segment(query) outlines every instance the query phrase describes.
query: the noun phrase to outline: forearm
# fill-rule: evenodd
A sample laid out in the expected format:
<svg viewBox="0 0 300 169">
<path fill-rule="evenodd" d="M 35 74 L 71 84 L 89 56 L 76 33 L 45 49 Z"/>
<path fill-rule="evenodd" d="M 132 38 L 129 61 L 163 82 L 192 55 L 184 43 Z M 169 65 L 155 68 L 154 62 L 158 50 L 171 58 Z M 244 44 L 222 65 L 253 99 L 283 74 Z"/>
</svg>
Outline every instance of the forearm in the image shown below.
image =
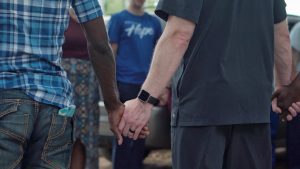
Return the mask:
<svg viewBox="0 0 300 169">
<path fill-rule="evenodd" d="M 187 23 L 190 24 L 186 31 L 178 32 L 172 29 L 175 25 L 167 23 L 166 29 L 157 44 L 154 53 L 154 55 L 150 70 L 146 80 L 142 87 L 144 89 L 148 92 L 155 97 L 157 97 L 161 94 L 164 89 L 168 84 L 171 78 L 177 69 L 188 47 L 190 39 L 194 30 L 195 24 Z M 169 22 L 173 22 L 169 18 Z"/>
<path fill-rule="evenodd" d="M 275 59 L 275 72 L 276 86 L 287 85 L 290 83 L 292 71 L 292 54 L 290 45 L 290 41 L 288 28 L 287 21 L 283 21 L 283 22 L 276 24 L 274 28 L 274 41 L 275 41 L 274 45 L 275 49 L 274 51 Z"/>
<path fill-rule="evenodd" d="M 101 47 L 95 48 L 90 45 L 88 45 L 89 52 L 91 61 L 97 77 L 99 81 L 102 92 L 105 105 L 108 110 L 115 110 L 120 105 L 119 100 L 119 98 L 116 85 L 116 79 L 115 62 L 111 49 L 107 44 L 103 44 Z"/>
<path fill-rule="evenodd" d="M 118 94 L 116 86 L 116 78 L 115 61 L 110 46 L 109 46 L 107 34 L 103 18 L 101 17 L 95 19 L 88 22 L 83 23 L 82 26 L 84 32 L 88 43 L 87 44 L 90 57 L 95 73 L 99 81 L 101 88 L 106 109 L 110 112 L 112 112 L 116 110 L 120 107 L 121 103 L 119 100 Z"/>
</svg>

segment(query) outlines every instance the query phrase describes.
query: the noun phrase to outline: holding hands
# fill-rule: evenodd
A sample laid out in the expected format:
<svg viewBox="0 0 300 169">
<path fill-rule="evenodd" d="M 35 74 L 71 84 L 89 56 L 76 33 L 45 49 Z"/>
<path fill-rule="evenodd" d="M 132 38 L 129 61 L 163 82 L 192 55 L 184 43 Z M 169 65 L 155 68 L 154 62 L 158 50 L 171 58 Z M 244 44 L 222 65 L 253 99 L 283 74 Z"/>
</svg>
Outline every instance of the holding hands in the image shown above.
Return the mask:
<svg viewBox="0 0 300 169">
<path fill-rule="evenodd" d="M 297 116 L 297 112 L 300 112 L 300 74 L 298 74 L 294 81 L 289 85 L 287 86 L 283 86 L 277 89 L 273 95 L 272 98 L 272 108 L 274 112 L 282 114 L 281 115 L 281 119 L 289 121 L 293 119 L 293 118 Z"/>
<path fill-rule="evenodd" d="M 170 90 L 166 88 L 158 98 L 152 97 L 149 93 L 144 90 L 141 90 L 138 97 L 134 99 L 128 101 L 124 103 L 125 105 L 125 109 L 122 117 L 118 126 L 119 131 L 124 137 L 128 137 L 132 139 L 136 140 L 139 138 L 146 138 L 150 133 L 148 127 L 148 123 L 150 119 L 151 115 L 151 112 L 154 105 L 157 106 L 157 105 L 162 106 L 166 105 L 169 99 L 170 91 Z"/>
<path fill-rule="evenodd" d="M 142 129 L 136 131 L 140 131 L 139 132 L 135 132 L 135 130 L 135 128 L 131 127 L 129 131 L 127 127 L 126 129 L 128 130 L 122 129 L 120 129 L 121 124 L 123 125 L 130 126 L 135 124 L 135 126 L 137 126 L 135 122 L 131 122 L 133 121 L 131 120 L 136 118 L 131 115 L 135 115 L 139 113 L 129 113 L 128 114 L 129 110 L 126 111 L 125 109 L 125 105 L 128 105 L 127 101 L 124 106 L 123 104 L 119 106 L 119 108 L 113 111 L 109 111 L 108 115 L 110 127 L 110 129 L 113 133 L 117 139 L 118 144 L 120 145 L 123 143 L 123 139 L 122 134 L 125 136 L 127 136 L 130 138 L 134 138 L 135 140 L 138 138 L 144 139 L 145 138 L 150 134 L 149 131 L 147 124 L 143 126 L 142 125 Z M 130 123 L 127 121 L 128 119 L 130 122 Z M 129 101 L 128 101 L 129 103 L 131 102 Z M 127 109 L 129 108 L 127 107 L 126 107 Z M 124 134 L 128 133 L 127 134 L 127 135 Z M 124 116 L 125 114 L 125 118 Z"/>
<path fill-rule="evenodd" d="M 142 137 L 142 138 L 145 137 L 150 134 L 149 133 L 147 126 L 149 120 L 151 115 L 151 112 L 153 105 L 146 103 L 141 102 L 138 98 L 136 98 L 125 102 L 125 108 L 123 116 L 119 124 L 119 130 L 123 135 L 123 136 L 131 138 L 135 140 Z"/>
</svg>

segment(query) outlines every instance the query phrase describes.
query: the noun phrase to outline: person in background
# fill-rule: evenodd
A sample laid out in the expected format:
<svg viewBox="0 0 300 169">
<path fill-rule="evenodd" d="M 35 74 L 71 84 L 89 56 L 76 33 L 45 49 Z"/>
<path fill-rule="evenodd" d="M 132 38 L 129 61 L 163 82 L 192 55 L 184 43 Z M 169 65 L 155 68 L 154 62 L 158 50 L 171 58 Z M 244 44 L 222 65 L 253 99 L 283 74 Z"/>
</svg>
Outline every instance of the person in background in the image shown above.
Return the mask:
<svg viewBox="0 0 300 169">
<path fill-rule="evenodd" d="M 0 38 L 0 137 L 0 169 L 17 168 L 37 169 L 46 168 L 69 169 L 73 142 L 73 116 L 75 109 L 73 102 L 72 87 L 61 65 L 62 47 L 64 40 L 64 33 L 67 28 L 69 20 L 69 8 L 73 7 L 87 39 L 87 46 L 94 69 L 101 86 L 104 101 L 108 114 L 112 130 L 118 138 L 118 143 L 122 144 L 122 138 L 117 127 L 124 110 L 124 105 L 120 102 L 116 88 L 115 61 L 109 44 L 100 6 L 98 0 L 40 0 L 20 1 L 0 0 Z"/>
<path fill-rule="evenodd" d="M 67 77 L 71 82 L 73 86 L 74 100 L 74 104 L 76 105 L 75 124 L 76 128 L 75 133 L 76 140 L 73 149 L 71 161 L 71 169 L 97 169 L 99 165 L 99 158 L 98 141 L 97 137 L 99 130 L 99 116 L 100 112 L 98 104 L 100 99 L 99 94 L 99 88 L 93 68 L 89 60 L 89 56 L 87 48 L 87 42 L 74 10 L 72 8 L 69 10 L 70 18 L 69 26 L 65 34 L 65 42 L 63 46 L 63 54 L 62 65 L 67 73 Z"/>
<path fill-rule="evenodd" d="M 129 5 L 127 9 L 113 15 L 112 15 L 108 25 L 108 32 L 112 48 L 116 58 L 117 81 L 120 98 L 122 102 L 135 98 L 137 96 L 143 82 L 144 82 L 150 66 L 152 55 L 155 45 L 161 34 L 162 30 L 160 22 L 156 17 L 150 15 L 144 11 L 143 6 L 146 0 L 130 0 Z M 115 141 L 113 144 L 113 151 L 112 155 L 113 169 L 143 169 L 143 162 L 145 146 L 145 139 L 139 139 L 135 141 L 128 138 L 124 138 L 124 141 L 122 145 L 117 145 Z"/>
<path fill-rule="evenodd" d="M 156 100 L 172 77 L 172 112 L 171 116 L 172 134 L 172 160 L 174 169 L 271 169 L 270 106 L 270 102 L 273 86 L 273 69 L 275 63 L 276 85 L 286 85 L 290 83 L 292 60 L 289 35 L 284 0 L 230 0 L 225 3 L 221 0 L 159 0 L 155 13 L 167 22 L 163 33 L 156 46 L 149 74 L 143 84 L 139 95 L 135 99 L 125 102 L 125 109 L 119 128 L 123 135 L 136 140 L 142 128 L 149 120 L 153 105 L 151 100 Z"/>
</svg>

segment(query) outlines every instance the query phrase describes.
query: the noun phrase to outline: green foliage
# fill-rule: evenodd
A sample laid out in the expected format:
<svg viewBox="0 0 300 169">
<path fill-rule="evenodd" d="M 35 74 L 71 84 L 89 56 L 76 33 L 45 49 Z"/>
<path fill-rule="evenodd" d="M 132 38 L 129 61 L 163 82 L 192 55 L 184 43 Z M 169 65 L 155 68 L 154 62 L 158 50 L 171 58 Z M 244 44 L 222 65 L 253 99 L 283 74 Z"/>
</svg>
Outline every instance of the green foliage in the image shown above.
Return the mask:
<svg viewBox="0 0 300 169">
<path fill-rule="evenodd" d="M 118 12 L 124 9 L 125 7 L 125 0 L 103 0 L 104 2 L 104 10 L 106 15 L 110 15 Z"/>
<path fill-rule="evenodd" d="M 110 15 L 118 12 L 126 8 L 126 4 L 127 5 L 129 0 L 102 0 L 104 6 L 103 6 L 105 13 L 105 15 Z M 157 0 L 146 0 L 145 3 L 145 10 L 148 12 L 152 13 L 154 11 L 156 3 L 159 1 Z"/>
</svg>

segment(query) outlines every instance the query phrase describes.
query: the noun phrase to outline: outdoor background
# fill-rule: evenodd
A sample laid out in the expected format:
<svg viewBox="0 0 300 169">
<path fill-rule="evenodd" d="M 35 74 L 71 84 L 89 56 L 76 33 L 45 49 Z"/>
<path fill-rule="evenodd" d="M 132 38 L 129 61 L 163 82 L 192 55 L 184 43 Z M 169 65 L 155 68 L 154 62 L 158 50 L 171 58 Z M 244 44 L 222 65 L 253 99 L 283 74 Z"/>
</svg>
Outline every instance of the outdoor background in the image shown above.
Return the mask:
<svg viewBox="0 0 300 169">
<path fill-rule="evenodd" d="M 170 150 L 158 150 L 150 153 L 148 157 L 147 157 L 144 162 L 145 166 L 145 169 L 172 169 L 171 162 L 171 154 Z M 126 8 L 128 4 L 129 0 L 99 0 L 100 3 L 105 17 L 106 21 L 109 20 L 110 16 L 111 15 L 120 11 Z M 287 13 L 290 15 L 300 16 L 300 0 L 284 0 L 287 4 Z M 285 147 L 284 147 L 280 149 L 279 150 L 279 154 L 283 154 L 278 159 L 276 169 L 286 169 L 285 164 L 285 153 L 280 153 L 282 152 L 286 152 Z M 158 0 L 146 0 L 145 5 L 145 10 L 148 12 L 153 14 L 153 12 L 158 2 Z M 112 168 L 110 160 L 104 158 L 103 153 L 100 158 L 100 162 L 99 167 L 102 169 L 110 169 Z"/>
<path fill-rule="evenodd" d="M 103 9 L 105 15 L 110 15 L 114 13 L 118 12 L 125 8 L 126 8 L 127 5 L 129 0 L 99 0 Z M 287 10 L 289 14 L 294 15 L 300 15 L 300 0 L 285 0 L 285 1 L 287 4 Z M 145 5 L 146 12 L 147 11 L 151 13 L 153 12 L 158 1 L 159 0 L 146 0 Z"/>
</svg>

